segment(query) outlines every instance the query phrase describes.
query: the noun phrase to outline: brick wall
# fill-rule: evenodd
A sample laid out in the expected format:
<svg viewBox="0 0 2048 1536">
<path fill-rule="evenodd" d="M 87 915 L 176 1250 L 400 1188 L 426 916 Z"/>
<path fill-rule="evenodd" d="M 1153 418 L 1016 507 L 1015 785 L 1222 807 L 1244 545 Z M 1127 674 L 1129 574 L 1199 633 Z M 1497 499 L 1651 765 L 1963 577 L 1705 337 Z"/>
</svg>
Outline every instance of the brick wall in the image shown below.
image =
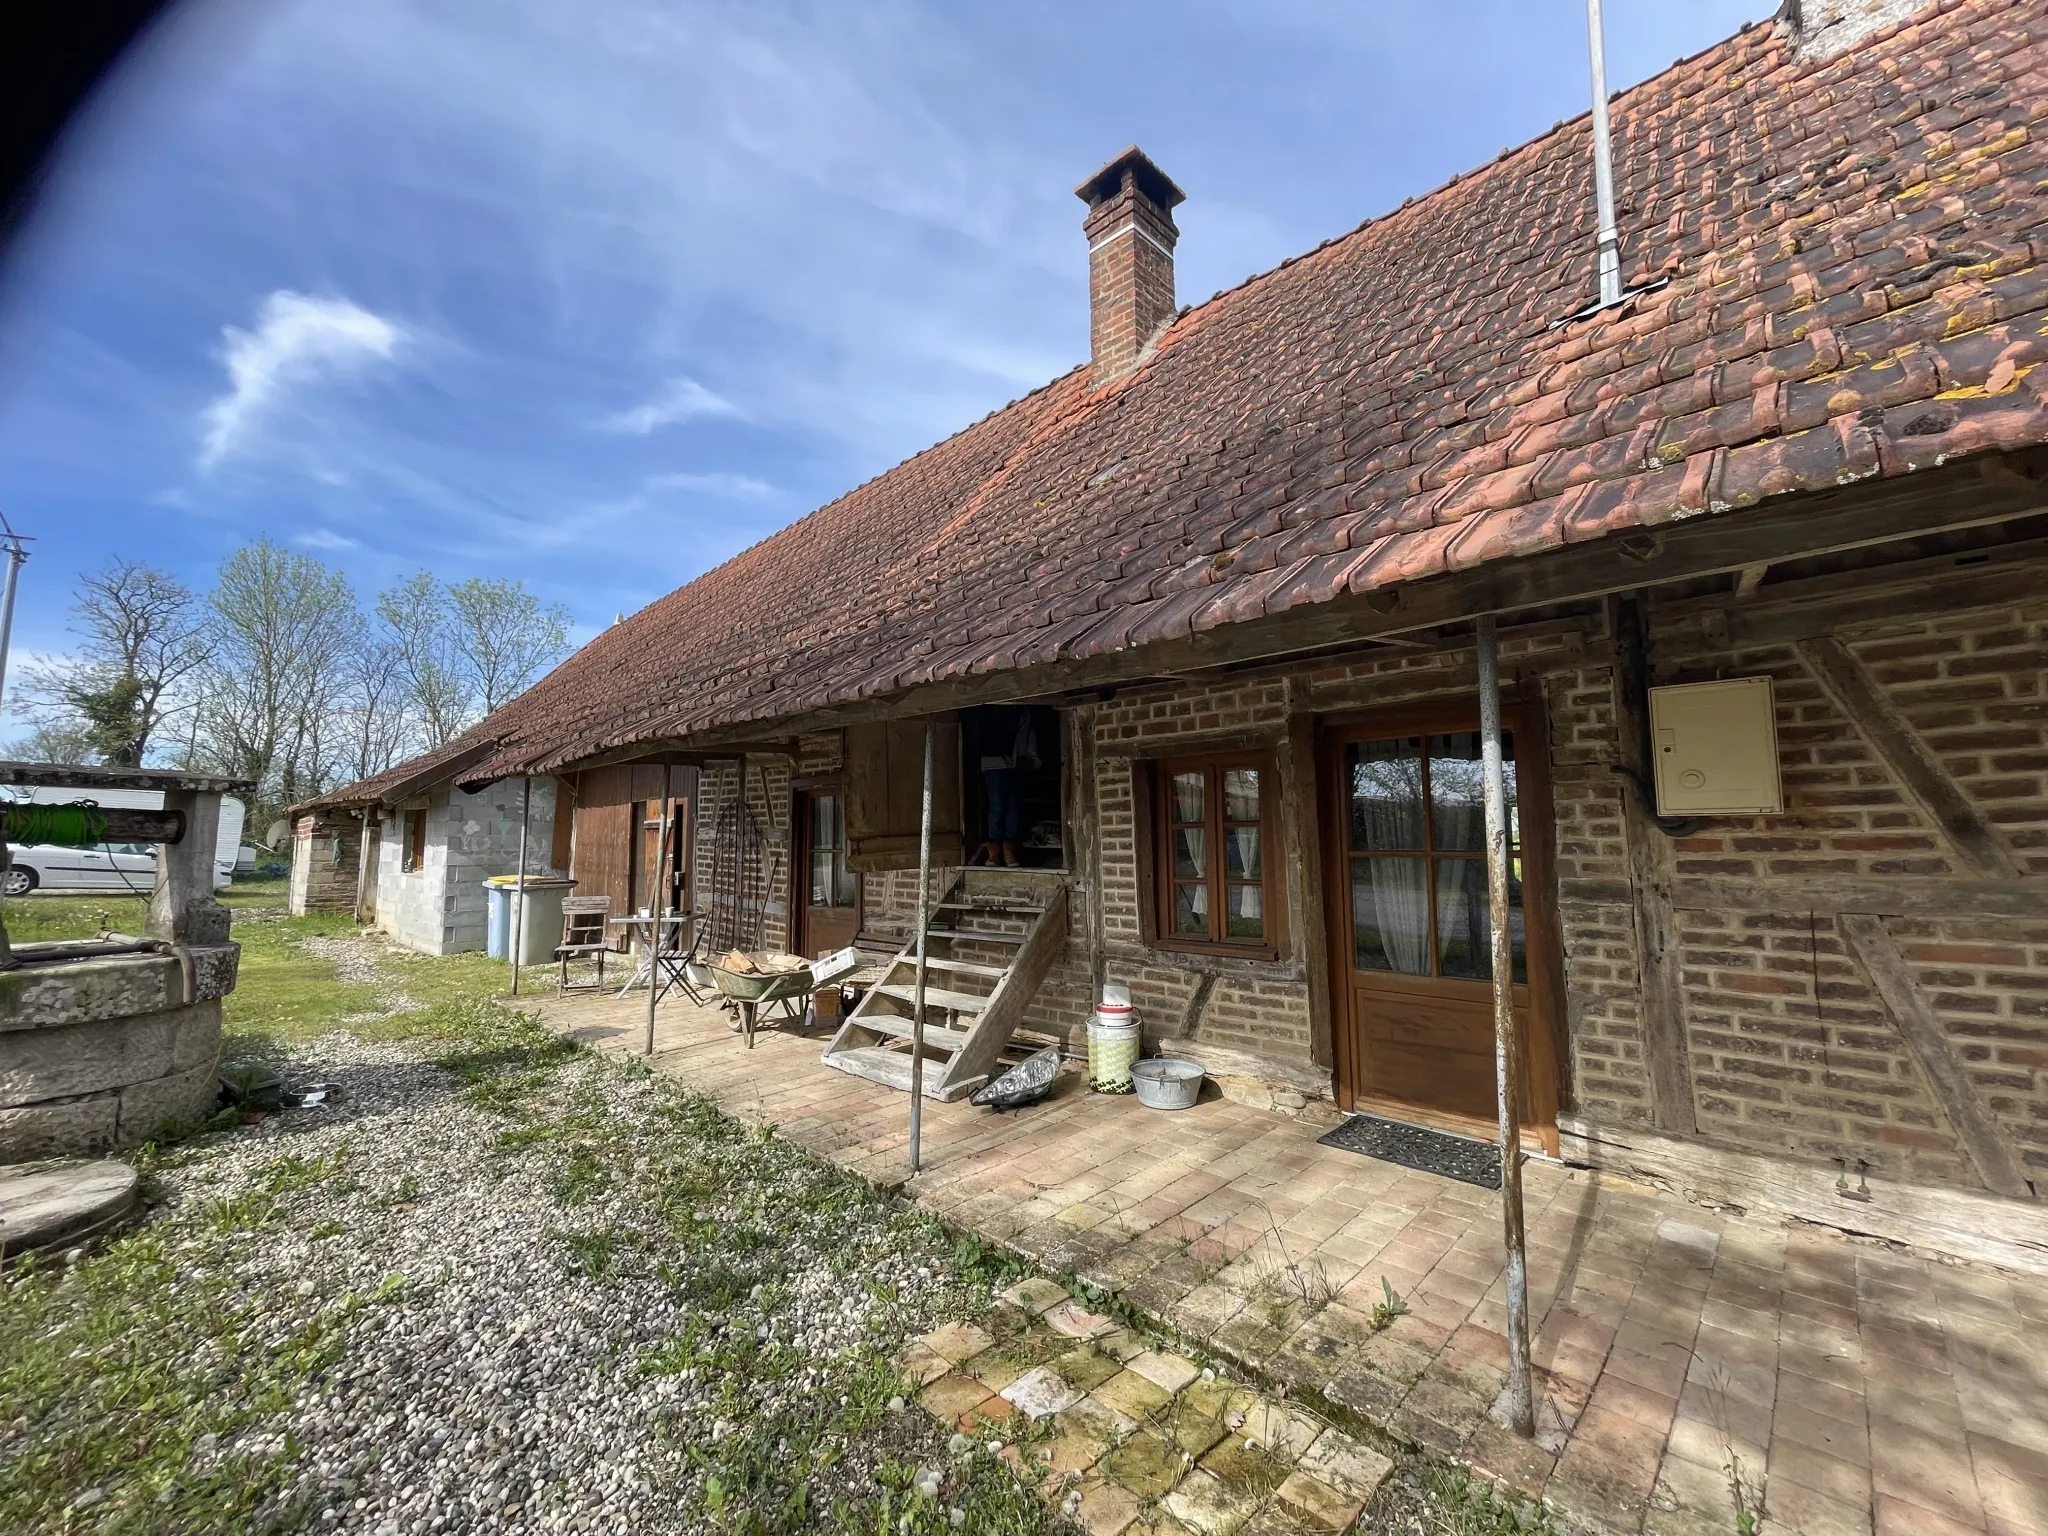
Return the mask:
<svg viewBox="0 0 2048 1536">
<path fill-rule="evenodd" d="M 1782 913 L 1681 912 L 1679 949 L 1700 1133 L 1712 1140 L 1810 1158 L 1859 1159 L 1889 1178 L 1978 1188 L 1978 1181 L 1938 1101 L 1829 915 L 1803 910 L 1790 893 Z M 1765 674 L 1773 676 L 1786 805 L 1784 816 L 1716 819 L 1674 845 L 1675 873 L 1747 879 L 1763 889 L 1797 876 L 1933 877 L 1969 874 L 1934 821 L 1917 807 L 1867 740 L 1811 675 L 1792 646 L 1719 647 L 1691 622 L 1655 632 L 1660 682 Z M 2002 832 L 2022 870 L 2048 874 L 2048 602 L 1905 622 L 1844 637 L 1842 642 L 1986 821 Z M 2038 920 L 1923 916 L 1887 918 L 1886 928 L 1994 1120 L 2033 1176 L 2048 1183 L 2048 911 Z"/>
<path fill-rule="evenodd" d="M 356 901 L 361 822 L 343 813 L 322 814 L 310 813 L 300 816 L 296 821 L 287 909 L 294 915 L 316 912 L 352 911 Z"/>
</svg>

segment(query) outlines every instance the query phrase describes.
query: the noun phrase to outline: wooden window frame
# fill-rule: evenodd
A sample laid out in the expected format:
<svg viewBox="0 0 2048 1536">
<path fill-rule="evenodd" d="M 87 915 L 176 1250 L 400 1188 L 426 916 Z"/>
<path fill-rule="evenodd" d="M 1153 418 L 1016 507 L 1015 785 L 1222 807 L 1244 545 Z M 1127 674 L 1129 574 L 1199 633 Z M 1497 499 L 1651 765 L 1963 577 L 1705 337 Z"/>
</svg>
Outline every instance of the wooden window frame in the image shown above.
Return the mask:
<svg viewBox="0 0 2048 1536">
<path fill-rule="evenodd" d="M 1279 959 L 1285 948 L 1285 889 L 1277 858 L 1282 820 L 1279 814 L 1280 782 L 1275 753 L 1267 749 L 1194 753 L 1136 761 L 1133 766 L 1139 801 L 1137 823 L 1144 841 L 1139 849 L 1141 939 L 1156 950 L 1270 961 Z M 1266 932 L 1258 939 L 1198 938 L 1174 932 L 1170 780 L 1175 774 L 1200 771 L 1209 777 L 1205 793 L 1205 826 L 1211 852 L 1209 886 L 1212 935 L 1224 920 L 1226 891 L 1231 883 L 1225 872 L 1225 843 L 1222 837 L 1222 772 L 1245 767 L 1260 773 L 1259 809 L 1261 906 Z"/>
<path fill-rule="evenodd" d="M 415 874 L 424 872 L 426 861 L 427 823 L 429 808 L 422 807 L 403 811 L 401 873 Z"/>
</svg>

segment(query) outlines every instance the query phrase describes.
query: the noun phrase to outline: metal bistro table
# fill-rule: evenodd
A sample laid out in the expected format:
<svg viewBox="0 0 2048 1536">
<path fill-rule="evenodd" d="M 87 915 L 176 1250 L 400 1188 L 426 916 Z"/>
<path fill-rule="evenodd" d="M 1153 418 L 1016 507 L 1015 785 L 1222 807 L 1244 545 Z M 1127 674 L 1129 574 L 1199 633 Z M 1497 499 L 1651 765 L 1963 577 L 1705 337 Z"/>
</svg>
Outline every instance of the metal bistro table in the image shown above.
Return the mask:
<svg viewBox="0 0 2048 1536">
<path fill-rule="evenodd" d="M 640 944 L 641 958 L 635 970 L 616 996 L 623 997 L 648 978 L 659 960 L 661 978 L 657 1001 L 678 986 L 690 990 L 685 968 L 688 956 L 680 942 L 681 930 L 693 921 L 692 913 L 663 913 L 658 920 L 661 934 L 659 946 L 652 940 L 657 919 L 651 914 L 636 914 L 610 919 L 611 925 L 627 930 Z"/>
</svg>

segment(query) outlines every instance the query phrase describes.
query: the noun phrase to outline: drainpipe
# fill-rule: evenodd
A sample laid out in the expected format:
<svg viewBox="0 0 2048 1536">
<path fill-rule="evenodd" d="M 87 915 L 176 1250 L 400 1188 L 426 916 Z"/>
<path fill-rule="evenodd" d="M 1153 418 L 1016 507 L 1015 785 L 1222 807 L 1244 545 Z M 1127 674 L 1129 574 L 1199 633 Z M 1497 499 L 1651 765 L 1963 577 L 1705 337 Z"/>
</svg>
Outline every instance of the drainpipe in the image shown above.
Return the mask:
<svg viewBox="0 0 2048 1536">
<path fill-rule="evenodd" d="M 1622 294 L 1613 183 L 1608 97 L 1604 64 L 1604 32 L 1601 0 L 1587 0 L 1592 94 L 1592 122 L 1594 146 L 1596 199 L 1598 222 L 1597 251 L 1600 303 L 1603 307 L 1620 302 Z"/>
<path fill-rule="evenodd" d="M 909 1169 L 914 1176 L 920 1169 L 921 1143 L 922 1056 L 927 978 L 927 936 L 930 917 L 930 876 L 933 836 L 934 720 L 927 715 L 925 723 L 916 952 L 913 1015 L 911 1035 Z"/>
<path fill-rule="evenodd" d="M 1492 989 L 1495 1021 L 1499 1143 L 1504 1233 L 1509 1364 L 1505 1407 L 1510 1428 L 1523 1437 L 1534 1437 L 1534 1412 L 1528 1312 L 1528 1291 L 1520 1139 L 1521 1057 L 1513 1001 L 1508 817 L 1505 796 L 1496 622 L 1491 614 L 1477 620 L 1477 657 L 1484 784 L 1484 815 L 1490 915 Z"/>
<path fill-rule="evenodd" d="M 371 808 L 366 806 L 358 812 L 360 821 L 358 855 L 358 873 L 353 918 L 356 923 L 362 923 L 367 884 L 368 860 L 372 822 Z"/>
</svg>

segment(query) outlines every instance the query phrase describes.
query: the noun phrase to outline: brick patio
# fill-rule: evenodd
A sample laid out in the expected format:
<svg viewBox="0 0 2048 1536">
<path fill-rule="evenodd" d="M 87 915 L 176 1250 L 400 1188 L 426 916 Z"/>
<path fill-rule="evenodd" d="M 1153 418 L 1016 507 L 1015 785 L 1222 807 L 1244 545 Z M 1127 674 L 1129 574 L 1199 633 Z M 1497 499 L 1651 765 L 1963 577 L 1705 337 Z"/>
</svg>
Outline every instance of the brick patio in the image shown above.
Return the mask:
<svg viewBox="0 0 2048 1536">
<path fill-rule="evenodd" d="M 1763 1499 L 1772 1536 L 2037 1536 L 2048 1531 L 2048 1278 L 1922 1258 L 1796 1226 L 1727 1218 L 1643 1188 L 1537 1161 L 1526 1172 L 1535 1354 L 1543 1403 L 1537 1445 L 1502 1430 L 1487 1414 L 1504 1381 L 1504 1316 L 1497 1197 L 1469 1186 L 1318 1146 L 1311 1126 L 1216 1099 L 1174 1116 L 1092 1093 L 1070 1072 L 1051 1101 L 1013 1116 L 927 1103 L 923 1172 L 906 1187 L 930 1210 L 1027 1254 L 1045 1270 L 1102 1285 L 1257 1380 L 1451 1455 L 1549 1508 L 1562 1525 L 1638 1536 L 1727 1536 L 1737 1529 L 1729 1463 Z M 906 1096 L 822 1066 L 819 1039 L 766 1029 L 749 1053 L 718 1012 L 669 1002 L 658 1017 L 656 1068 L 869 1179 L 901 1180 L 907 1139 Z M 645 1025 L 645 998 L 528 1000 L 548 1025 L 616 1053 L 638 1053 Z M 1385 1284 L 1407 1303 L 1406 1314 L 1374 1327 Z"/>
</svg>

